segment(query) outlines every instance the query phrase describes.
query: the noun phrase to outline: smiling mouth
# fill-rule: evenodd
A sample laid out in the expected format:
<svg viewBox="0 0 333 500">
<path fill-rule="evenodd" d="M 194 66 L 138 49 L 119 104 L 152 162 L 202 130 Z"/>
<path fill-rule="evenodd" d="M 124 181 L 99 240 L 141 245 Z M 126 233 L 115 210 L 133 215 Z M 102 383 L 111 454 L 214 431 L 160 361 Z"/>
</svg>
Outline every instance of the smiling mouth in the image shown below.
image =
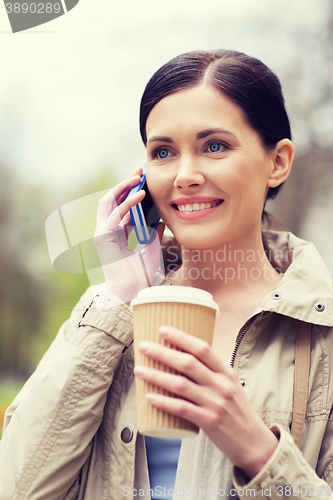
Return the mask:
<svg viewBox="0 0 333 500">
<path fill-rule="evenodd" d="M 181 212 L 188 212 L 205 210 L 219 205 L 223 203 L 223 199 L 215 202 L 209 203 L 203 203 L 183 204 L 179 205 L 173 204 L 172 205 L 174 208 Z"/>
</svg>

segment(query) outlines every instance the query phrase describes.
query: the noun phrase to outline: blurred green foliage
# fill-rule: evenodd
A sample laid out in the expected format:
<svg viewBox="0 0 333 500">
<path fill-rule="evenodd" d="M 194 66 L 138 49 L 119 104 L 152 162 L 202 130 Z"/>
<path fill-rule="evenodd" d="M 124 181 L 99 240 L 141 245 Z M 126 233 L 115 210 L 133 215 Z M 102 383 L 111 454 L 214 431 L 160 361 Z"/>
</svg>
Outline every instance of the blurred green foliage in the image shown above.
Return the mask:
<svg viewBox="0 0 333 500">
<path fill-rule="evenodd" d="M 20 382 L 27 379 L 56 335 L 60 326 L 70 315 L 72 309 L 89 285 L 86 274 L 66 274 L 55 271 L 52 267 L 47 248 L 44 226 L 46 218 L 55 210 L 63 205 L 83 196 L 112 187 L 119 181 L 115 180 L 114 171 L 110 166 L 101 168 L 94 181 L 74 189 L 60 192 L 54 189 L 24 184 L 11 173 L 11 169 L 0 164 L 1 183 L 0 188 L 0 400 L 8 402 L 1 392 L 1 381 L 7 379 Z"/>
</svg>

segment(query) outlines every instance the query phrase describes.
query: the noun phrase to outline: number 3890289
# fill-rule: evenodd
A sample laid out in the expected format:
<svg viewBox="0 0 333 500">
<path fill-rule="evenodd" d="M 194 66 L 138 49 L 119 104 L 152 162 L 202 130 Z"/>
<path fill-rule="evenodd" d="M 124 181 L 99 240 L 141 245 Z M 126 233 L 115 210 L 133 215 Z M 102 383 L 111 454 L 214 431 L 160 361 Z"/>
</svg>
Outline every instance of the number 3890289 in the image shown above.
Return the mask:
<svg viewBox="0 0 333 500">
<path fill-rule="evenodd" d="M 54 13 L 58 14 L 61 10 L 61 3 L 45 3 L 39 2 L 37 3 L 6 3 L 5 5 L 7 13 L 12 14 L 10 13 L 15 13 L 20 14 L 18 13 L 27 14 L 27 13 L 34 14 L 46 14 L 44 13 L 50 14 Z"/>
</svg>

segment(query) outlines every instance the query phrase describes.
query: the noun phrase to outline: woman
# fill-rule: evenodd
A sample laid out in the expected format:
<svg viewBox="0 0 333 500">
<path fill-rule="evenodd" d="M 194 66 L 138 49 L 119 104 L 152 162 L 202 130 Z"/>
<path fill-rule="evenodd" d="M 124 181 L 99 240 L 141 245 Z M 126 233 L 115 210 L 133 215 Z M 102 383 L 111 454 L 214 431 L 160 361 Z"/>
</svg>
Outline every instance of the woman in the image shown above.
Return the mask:
<svg viewBox="0 0 333 500">
<path fill-rule="evenodd" d="M 105 288 L 87 292 L 66 322 L 35 372 L 7 412 L 1 452 L 0 475 L 4 490 L 2 498 L 84 499 L 136 497 L 169 498 L 245 496 L 260 498 L 333 496 L 331 491 L 333 463 L 332 422 L 330 418 L 333 396 L 331 351 L 333 339 L 333 281 L 313 246 L 288 233 L 260 231 L 265 199 L 273 197 L 290 173 L 293 157 L 290 128 L 278 79 L 262 62 L 236 52 L 223 51 L 215 53 L 195 52 L 179 56 L 158 70 L 146 87 L 141 103 L 140 130 L 147 149 L 147 185 L 163 220 L 173 232 L 176 241 L 163 241 L 166 270 L 171 269 L 175 249 L 180 243 L 183 256 L 178 268 L 173 268 L 161 285 L 193 286 L 210 291 L 220 308 L 212 348 L 180 331 L 165 326 L 159 333 L 185 352 L 177 352 L 146 341 L 139 346 L 144 354 L 179 370 L 183 375 L 166 374 L 136 366 L 135 375 L 174 392 L 179 398 L 148 394 L 149 403 L 186 418 L 202 428 L 197 438 L 182 440 L 174 489 L 149 489 L 149 475 L 156 486 L 148 444 L 148 470 L 144 437 L 137 433 L 130 300 L 147 284 L 145 272 L 139 273 L 139 256 L 126 254 L 126 258 L 106 265 L 104 256 L 121 252 L 126 246 L 127 228 L 130 224 L 129 209 L 145 197 L 143 191 L 127 199 L 130 189 L 139 182 L 140 168 L 99 202 L 96 241 L 105 274 Z M 289 433 L 293 412 L 293 394 L 296 330 L 303 323 L 311 324 L 311 362 L 306 417 L 300 452 Z M 159 250 L 157 237 L 143 255 L 150 282 L 158 283 Z M 159 224 L 158 235 L 161 240 L 164 224 Z"/>
</svg>

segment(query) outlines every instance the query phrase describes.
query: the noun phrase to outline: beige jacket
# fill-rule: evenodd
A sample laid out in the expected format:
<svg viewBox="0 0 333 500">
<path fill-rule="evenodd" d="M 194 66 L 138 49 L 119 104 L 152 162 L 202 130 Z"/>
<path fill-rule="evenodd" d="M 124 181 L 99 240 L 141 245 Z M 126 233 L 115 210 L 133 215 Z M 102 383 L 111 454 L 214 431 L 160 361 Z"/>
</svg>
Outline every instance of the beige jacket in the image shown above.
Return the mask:
<svg viewBox="0 0 333 500">
<path fill-rule="evenodd" d="M 137 433 L 132 338 L 132 316 L 130 308 L 114 296 L 102 290 L 97 294 L 89 289 L 72 313 L 71 318 L 64 324 L 34 373 L 6 412 L 3 438 L 0 444 L 0 500 L 92 500 L 149 498 L 149 483 L 143 436 Z M 288 233 L 272 233 L 268 235 L 270 249 L 274 251 L 275 264 L 285 271 L 287 257 L 293 252 L 293 260 L 273 294 L 267 295 L 245 327 L 246 332 L 237 350 L 234 366 L 240 379 L 245 381 L 244 389 L 260 417 L 280 438 L 277 449 L 261 472 L 249 484 L 240 470 L 235 470 L 222 454 L 201 431 L 196 438 L 183 439 L 173 499 L 210 497 L 215 499 L 231 496 L 258 498 L 333 498 L 328 485 L 333 486 L 333 420 L 331 413 L 333 398 L 333 281 L 313 245 L 303 241 Z M 298 319 L 312 323 L 311 362 L 307 413 L 300 453 L 289 434 L 292 410 L 295 331 Z"/>
</svg>

